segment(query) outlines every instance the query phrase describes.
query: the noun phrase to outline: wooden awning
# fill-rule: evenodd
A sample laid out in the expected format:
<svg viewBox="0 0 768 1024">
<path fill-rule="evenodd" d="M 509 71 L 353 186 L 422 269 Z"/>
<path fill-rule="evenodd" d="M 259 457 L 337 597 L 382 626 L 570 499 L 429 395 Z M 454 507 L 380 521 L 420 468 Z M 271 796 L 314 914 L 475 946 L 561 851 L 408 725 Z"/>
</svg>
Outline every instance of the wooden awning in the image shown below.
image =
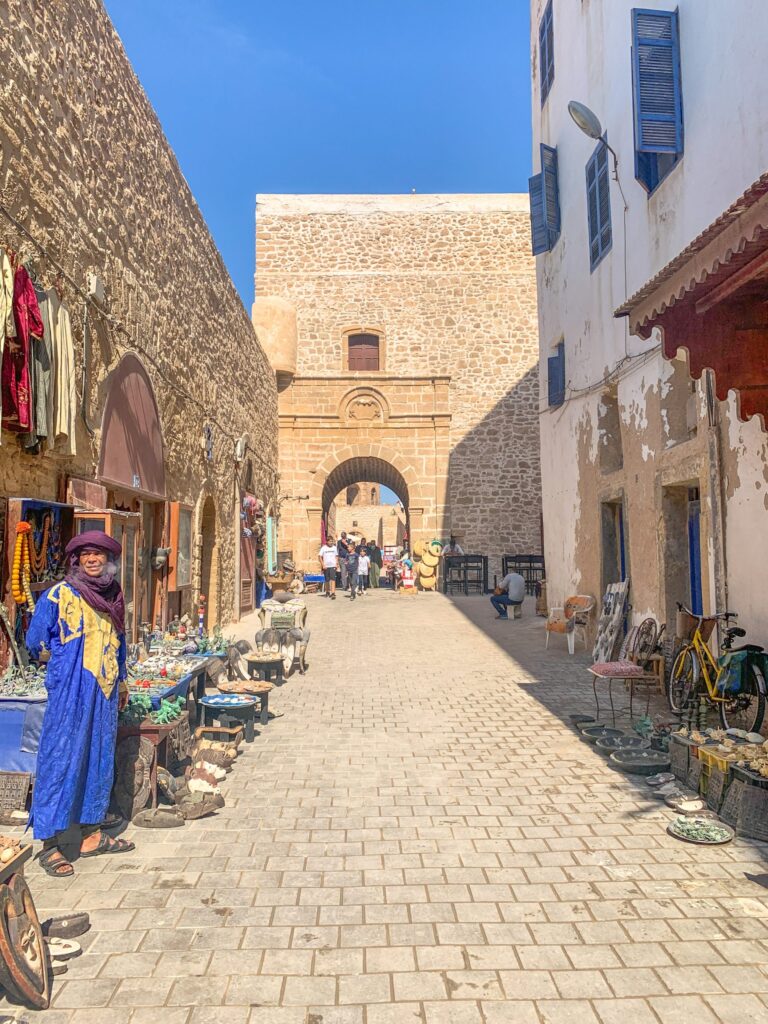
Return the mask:
<svg viewBox="0 0 768 1024">
<path fill-rule="evenodd" d="M 664 357 L 674 359 L 679 348 L 687 350 L 691 374 L 698 379 L 705 368 L 714 371 L 717 397 L 723 400 L 731 389 L 737 393 L 740 417 L 762 416 L 763 426 L 768 422 L 768 172 L 671 262 L 614 313 L 616 317 L 629 317 L 631 333 L 648 339 L 656 327 L 662 332 Z"/>
</svg>

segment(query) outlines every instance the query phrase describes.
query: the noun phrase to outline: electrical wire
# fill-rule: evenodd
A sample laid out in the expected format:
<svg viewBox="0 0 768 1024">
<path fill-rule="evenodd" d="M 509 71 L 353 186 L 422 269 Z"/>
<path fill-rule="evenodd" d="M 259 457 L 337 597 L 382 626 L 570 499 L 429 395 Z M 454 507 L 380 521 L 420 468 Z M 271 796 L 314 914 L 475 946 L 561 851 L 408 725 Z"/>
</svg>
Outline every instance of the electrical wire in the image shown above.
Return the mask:
<svg viewBox="0 0 768 1024">
<path fill-rule="evenodd" d="M 225 429 L 205 405 L 165 373 L 155 357 L 138 342 L 134 340 L 126 327 L 117 317 L 103 309 L 94 297 L 81 288 L 42 243 L 20 222 L 11 213 L 4 204 L 0 201 L 0 211 L 6 218 L 57 271 L 84 302 L 86 311 L 90 307 L 113 331 L 126 337 L 130 343 L 129 347 L 139 351 L 152 366 L 156 373 L 168 387 L 175 391 L 187 401 L 201 410 L 207 420 L 215 424 L 222 435 L 234 443 L 239 438 Z M 278 475 L 276 469 L 257 451 L 247 442 L 245 447 L 270 473 L 274 479 Z M 91 436 L 93 432 L 86 420 L 86 426 Z M 84 328 L 87 328 L 87 317 L 84 315 Z"/>
</svg>

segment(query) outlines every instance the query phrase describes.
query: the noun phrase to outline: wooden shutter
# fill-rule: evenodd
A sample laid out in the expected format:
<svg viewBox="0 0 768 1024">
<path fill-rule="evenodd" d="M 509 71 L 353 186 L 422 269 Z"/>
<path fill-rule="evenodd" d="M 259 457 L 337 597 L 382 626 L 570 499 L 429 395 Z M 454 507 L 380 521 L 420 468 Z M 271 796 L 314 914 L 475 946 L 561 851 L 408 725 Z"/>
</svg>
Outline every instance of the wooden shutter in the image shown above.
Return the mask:
<svg viewBox="0 0 768 1024">
<path fill-rule="evenodd" d="M 557 347 L 555 355 L 548 358 L 548 403 L 550 407 L 556 407 L 563 404 L 565 397 L 565 361 L 564 342 L 560 342 Z"/>
<path fill-rule="evenodd" d="M 549 250 L 550 246 L 545 216 L 544 201 L 544 189 L 543 174 L 539 174 L 529 178 L 529 192 L 531 227 L 533 256 Z"/>
<path fill-rule="evenodd" d="M 348 370 L 353 371 L 379 371 L 379 338 L 376 334 L 361 333 L 348 336 Z"/>
<path fill-rule="evenodd" d="M 610 183 L 607 146 L 601 141 L 588 163 L 586 171 L 587 183 L 588 219 L 590 255 L 590 265 L 593 270 L 610 248 L 612 243 L 611 211 L 610 204 Z"/>
<path fill-rule="evenodd" d="M 540 80 L 541 101 L 543 105 L 547 97 L 554 79 L 554 52 L 553 29 L 553 4 L 550 0 L 542 16 L 539 29 L 539 46 Z"/>
<path fill-rule="evenodd" d="M 543 194 L 544 216 L 549 238 L 549 249 L 553 248 L 560 233 L 560 218 L 558 172 L 557 149 L 541 144 L 540 148 L 543 185 Z"/>
<path fill-rule="evenodd" d="M 683 154 L 683 123 L 680 48 L 677 12 L 668 12 L 633 9 L 632 14 L 633 52 L 633 81 L 635 128 L 635 146 L 638 153 L 660 153 Z"/>
</svg>

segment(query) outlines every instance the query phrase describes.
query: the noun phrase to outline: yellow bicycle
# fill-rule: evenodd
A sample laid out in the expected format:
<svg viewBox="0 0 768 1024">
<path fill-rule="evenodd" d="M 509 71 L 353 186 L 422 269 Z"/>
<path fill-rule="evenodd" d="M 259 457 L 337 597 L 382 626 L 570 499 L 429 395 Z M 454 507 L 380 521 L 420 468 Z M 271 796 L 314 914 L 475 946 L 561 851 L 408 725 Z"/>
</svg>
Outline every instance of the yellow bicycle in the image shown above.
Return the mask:
<svg viewBox="0 0 768 1024">
<path fill-rule="evenodd" d="M 698 616 L 678 603 L 678 611 L 696 621 L 693 634 L 678 653 L 671 672 L 668 695 L 669 704 L 672 711 L 679 714 L 702 696 L 712 706 L 718 708 L 723 728 L 743 729 L 746 732 L 759 732 L 765 713 L 765 681 L 756 666 L 747 659 L 742 668 L 739 690 L 735 692 L 723 685 L 729 674 L 728 669 L 718 665 L 707 643 L 717 621 L 723 621 L 726 627 L 721 645 L 722 653 L 741 651 L 761 653 L 764 648 L 750 643 L 734 649 L 734 639 L 746 636 L 746 630 L 729 624 L 730 620 L 737 617 L 736 613 L 728 612 L 712 616 Z"/>
</svg>

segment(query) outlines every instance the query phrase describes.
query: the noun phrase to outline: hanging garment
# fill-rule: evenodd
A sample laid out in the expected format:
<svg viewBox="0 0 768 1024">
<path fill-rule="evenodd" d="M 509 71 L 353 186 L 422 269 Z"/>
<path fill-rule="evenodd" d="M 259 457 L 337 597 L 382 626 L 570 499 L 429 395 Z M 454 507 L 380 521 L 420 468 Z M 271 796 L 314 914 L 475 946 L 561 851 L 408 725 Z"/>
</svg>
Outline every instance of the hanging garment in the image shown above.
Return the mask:
<svg viewBox="0 0 768 1024">
<path fill-rule="evenodd" d="M 7 337 L 15 337 L 15 326 L 13 316 L 13 274 L 10 261 L 4 249 L 0 253 L 0 368 L 2 364 L 3 354 Z M 2 413 L 2 388 L 0 388 L 0 418 Z"/>
<path fill-rule="evenodd" d="M 48 698 L 39 745 L 31 820 L 35 838 L 47 839 L 75 824 L 96 824 L 102 821 L 107 811 L 113 779 L 118 711 L 119 682 L 126 678 L 126 637 L 117 633 L 109 617 L 94 610 L 68 582 L 54 584 L 38 601 L 26 638 L 27 646 L 32 657 L 38 657 L 43 647 L 50 652 L 46 680 Z"/>
<path fill-rule="evenodd" d="M 23 439 L 24 446 L 30 450 L 37 451 L 40 444 L 48 439 L 50 448 L 53 444 L 53 415 L 54 381 L 53 363 L 54 355 L 54 331 L 51 315 L 52 311 L 47 292 L 37 282 L 33 282 L 43 328 L 43 337 L 30 345 L 30 369 L 33 405 L 33 428 Z"/>
<path fill-rule="evenodd" d="M 13 300 L 14 278 L 11 262 L 4 249 L 0 254 L 0 346 L 3 338 L 15 337 L 16 331 L 13 313 Z"/>
<path fill-rule="evenodd" d="M 33 419 L 30 366 L 30 346 L 43 336 L 44 330 L 34 289 L 30 276 L 25 267 L 19 266 L 16 270 L 14 278 L 13 310 L 16 333 L 15 339 L 7 339 L 2 360 L 2 427 L 17 433 L 27 433 L 33 429 Z"/>
<path fill-rule="evenodd" d="M 76 451 L 76 434 L 77 400 L 74 349 L 70 316 L 68 310 L 61 302 L 55 289 L 50 289 L 47 294 L 53 331 L 53 428 L 49 436 L 49 444 L 56 443 L 57 447 L 63 454 L 74 455 Z"/>
</svg>

